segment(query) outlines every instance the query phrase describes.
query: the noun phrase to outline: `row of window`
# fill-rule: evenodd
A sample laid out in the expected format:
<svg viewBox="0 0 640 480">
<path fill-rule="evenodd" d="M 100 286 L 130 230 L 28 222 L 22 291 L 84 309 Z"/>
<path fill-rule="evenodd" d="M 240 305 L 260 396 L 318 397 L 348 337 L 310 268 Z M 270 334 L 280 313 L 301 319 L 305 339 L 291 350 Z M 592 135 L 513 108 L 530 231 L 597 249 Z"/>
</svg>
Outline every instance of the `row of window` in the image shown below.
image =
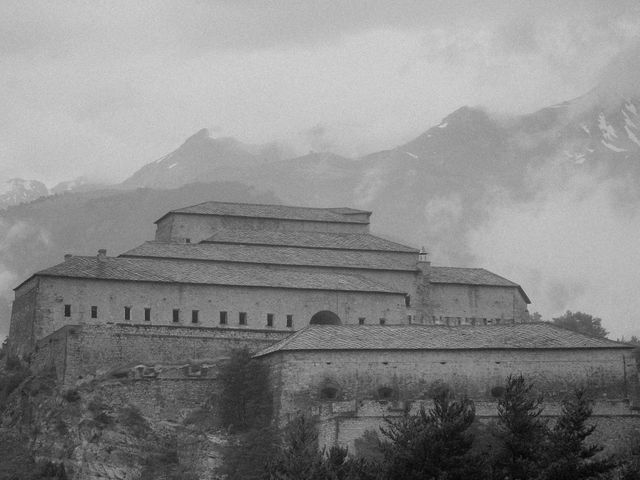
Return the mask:
<svg viewBox="0 0 640 480">
<path fill-rule="evenodd" d="M 219 325 L 227 325 L 229 321 L 229 316 L 227 311 L 219 311 Z M 181 323 L 181 309 L 173 309 L 172 314 L 172 319 L 173 323 Z M 199 310 L 191 310 L 191 324 L 197 324 L 200 322 Z M 247 325 L 247 312 L 238 312 L 238 325 Z M 123 319 L 130 322 L 132 315 L 132 307 L 125 306 Z M 275 316 L 272 312 L 266 315 L 266 327 L 273 327 Z M 144 321 L 151 322 L 151 308 L 144 308 Z M 64 317 L 71 317 L 71 304 L 64 304 Z M 293 327 L 293 315 L 289 314 L 286 317 L 286 325 L 289 329 Z M 98 318 L 98 306 L 91 306 L 91 318 Z"/>
</svg>

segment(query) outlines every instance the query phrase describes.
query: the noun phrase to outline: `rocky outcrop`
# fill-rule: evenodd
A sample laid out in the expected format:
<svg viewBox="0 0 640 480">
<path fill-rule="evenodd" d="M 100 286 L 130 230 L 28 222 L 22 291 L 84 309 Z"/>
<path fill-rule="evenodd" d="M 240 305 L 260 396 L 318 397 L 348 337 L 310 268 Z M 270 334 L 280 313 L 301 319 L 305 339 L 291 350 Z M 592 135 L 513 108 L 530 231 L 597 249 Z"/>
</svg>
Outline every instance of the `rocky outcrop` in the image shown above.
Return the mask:
<svg viewBox="0 0 640 480">
<path fill-rule="evenodd" d="M 0 453 L 8 468 L 13 468 L 20 479 L 39 471 L 65 471 L 66 478 L 75 480 L 200 479 L 215 479 L 222 463 L 222 452 L 227 440 L 224 433 L 215 433 L 215 426 L 205 418 L 210 414 L 205 410 L 199 412 L 200 417 L 195 422 L 193 416 L 184 421 L 170 421 L 146 416 L 134 405 L 111 401 L 101 395 L 103 382 L 111 382 L 110 389 L 116 388 L 113 380 L 96 380 L 74 389 L 63 389 L 56 384 L 53 374 L 27 377 L 3 402 L 0 418 Z"/>
</svg>

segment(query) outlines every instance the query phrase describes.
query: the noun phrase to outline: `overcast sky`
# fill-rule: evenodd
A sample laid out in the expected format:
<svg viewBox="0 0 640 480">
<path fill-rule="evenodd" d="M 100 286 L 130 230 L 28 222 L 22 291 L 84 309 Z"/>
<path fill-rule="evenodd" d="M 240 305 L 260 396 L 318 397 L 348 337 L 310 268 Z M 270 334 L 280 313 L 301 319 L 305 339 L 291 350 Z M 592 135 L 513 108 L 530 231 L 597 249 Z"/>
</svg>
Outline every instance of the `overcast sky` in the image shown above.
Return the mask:
<svg viewBox="0 0 640 480">
<path fill-rule="evenodd" d="M 144 164 L 177 147 L 188 136 L 207 126 L 215 136 L 233 136 L 246 142 L 287 141 L 305 152 L 323 131 L 323 144 L 342 154 L 357 155 L 399 144 L 422 132 L 461 105 L 481 105 L 498 112 L 524 112 L 577 96 L 593 87 L 603 67 L 640 33 L 640 9 L 637 0 L 486 1 L 361 1 L 243 0 L 223 1 L 30 2 L 3 0 L 0 4 L 0 180 L 16 176 L 39 179 L 50 185 L 83 174 L 97 180 L 120 181 Z"/>
</svg>

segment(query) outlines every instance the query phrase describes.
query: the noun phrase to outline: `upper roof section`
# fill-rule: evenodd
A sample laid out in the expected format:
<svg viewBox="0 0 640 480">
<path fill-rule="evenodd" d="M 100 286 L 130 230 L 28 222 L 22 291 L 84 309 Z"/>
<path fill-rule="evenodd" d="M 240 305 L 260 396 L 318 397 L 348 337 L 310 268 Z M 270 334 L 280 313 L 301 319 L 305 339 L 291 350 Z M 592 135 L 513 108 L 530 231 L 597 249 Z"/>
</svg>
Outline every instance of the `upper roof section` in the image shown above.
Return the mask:
<svg viewBox="0 0 640 480">
<path fill-rule="evenodd" d="M 320 222 L 368 224 L 371 212 L 344 207 L 332 208 L 314 208 L 277 205 L 234 203 L 210 201 L 195 205 L 170 211 L 154 223 L 157 223 L 170 214 L 185 214 L 256 218 Z"/>
<path fill-rule="evenodd" d="M 154 258 L 95 257 L 73 256 L 59 264 L 36 273 L 35 276 L 43 276 L 85 279 L 194 284 L 295 289 L 404 294 L 393 288 L 355 274 L 347 274 L 331 272 L 315 272 L 311 273 L 292 268 L 249 264 L 226 264 L 198 261 L 169 260 Z"/>
<path fill-rule="evenodd" d="M 404 255 L 397 255 L 393 252 L 379 252 L 373 251 L 318 249 L 283 246 L 248 245 L 216 243 L 206 243 L 192 244 L 164 242 L 147 242 L 120 255 L 120 257 L 133 257 L 208 261 L 282 265 L 364 269 L 371 270 L 386 270 L 415 272 L 417 258 L 414 254 Z"/>
<path fill-rule="evenodd" d="M 425 325 L 371 326 L 344 326 L 312 325 L 261 351 L 255 356 L 261 356 L 281 351 L 372 350 L 406 350 L 410 351 L 431 350 L 467 350 L 472 349 L 495 350 L 530 349 L 593 349 L 612 348 L 627 349 L 633 346 L 601 338 L 591 337 L 546 323 L 520 323 L 522 324 L 486 326 L 458 326 L 454 327 Z"/>
<path fill-rule="evenodd" d="M 488 286 L 511 287 L 518 288 L 522 296 L 526 303 L 532 303 L 520 285 L 482 268 L 435 267 L 433 265 L 430 269 L 430 283 Z"/>
<path fill-rule="evenodd" d="M 214 234 L 201 242 L 204 243 L 229 243 L 249 245 L 267 245 L 288 246 L 306 248 L 319 248 L 347 250 L 389 251 L 393 252 L 418 253 L 417 249 L 403 245 L 366 233 L 334 233 L 324 232 L 253 230 L 229 229 L 217 229 Z"/>
</svg>

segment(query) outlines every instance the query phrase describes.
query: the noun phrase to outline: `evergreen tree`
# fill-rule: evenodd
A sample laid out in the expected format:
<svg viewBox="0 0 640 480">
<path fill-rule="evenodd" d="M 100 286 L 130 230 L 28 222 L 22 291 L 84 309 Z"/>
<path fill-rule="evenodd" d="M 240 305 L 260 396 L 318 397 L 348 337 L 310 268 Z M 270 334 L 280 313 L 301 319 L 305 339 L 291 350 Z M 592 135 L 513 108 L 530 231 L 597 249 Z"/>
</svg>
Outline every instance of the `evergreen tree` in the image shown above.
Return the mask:
<svg viewBox="0 0 640 480">
<path fill-rule="evenodd" d="M 602 446 L 595 444 L 585 444 L 586 439 L 594 432 L 596 426 L 586 424 L 592 413 L 591 405 L 584 389 L 576 389 L 571 396 L 564 399 L 561 414 L 554 427 L 549 434 L 545 462 L 546 466 L 541 476 L 541 480 L 561 480 L 568 479 L 577 480 L 597 478 L 601 474 L 608 472 L 614 468 L 615 464 L 610 458 L 593 459 L 595 455 L 603 450 Z"/>
<path fill-rule="evenodd" d="M 482 463 L 479 458 L 469 454 L 474 438 L 468 431 L 475 418 L 475 408 L 473 402 L 466 398 L 455 400 L 449 391 L 444 390 L 436 395 L 433 408 L 427 412 L 422 407 L 417 415 L 409 415 L 407 411 L 400 419 L 387 420 L 387 426 L 381 428 L 381 432 L 389 441 L 383 444 L 384 458 L 384 478 L 390 480 L 445 479 L 449 480 L 475 478 L 482 478 Z"/>
<path fill-rule="evenodd" d="M 281 449 L 274 459 L 266 467 L 265 478 L 269 480 L 296 480 L 300 479 L 317 480 L 326 480 L 328 475 L 324 463 L 323 453 L 318 448 L 318 435 L 316 427 L 308 417 L 298 416 L 285 427 Z"/>
<path fill-rule="evenodd" d="M 535 478 L 539 473 L 539 467 L 542 461 L 544 444 L 547 432 L 547 428 L 544 422 L 539 418 L 543 410 L 542 403 L 542 397 L 534 395 L 532 391 L 533 385 L 527 383 L 523 376 L 508 376 L 504 393 L 498 403 L 498 426 L 497 437 L 502 441 L 503 449 L 494 460 L 494 473 L 497 478 L 526 480 Z"/>
</svg>

